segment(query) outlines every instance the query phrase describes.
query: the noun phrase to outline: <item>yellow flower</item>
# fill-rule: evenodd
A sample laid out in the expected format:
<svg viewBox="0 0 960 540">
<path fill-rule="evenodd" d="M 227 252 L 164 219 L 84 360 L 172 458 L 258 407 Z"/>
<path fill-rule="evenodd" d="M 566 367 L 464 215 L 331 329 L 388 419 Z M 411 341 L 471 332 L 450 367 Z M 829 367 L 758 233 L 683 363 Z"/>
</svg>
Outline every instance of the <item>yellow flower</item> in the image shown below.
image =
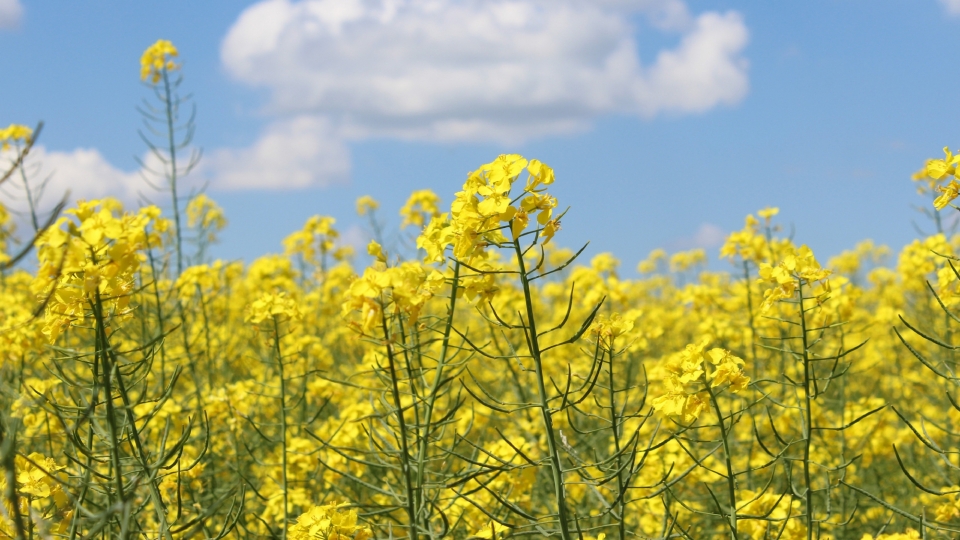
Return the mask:
<svg viewBox="0 0 960 540">
<path fill-rule="evenodd" d="M 956 179 L 951 179 L 949 183 L 945 186 L 938 186 L 934 189 L 941 194 L 934 200 L 934 206 L 937 210 L 941 210 L 945 207 L 952 201 L 957 198 L 960 193 L 960 183 L 958 183 Z"/>
<path fill-rule="evenodd" d="M 400 226 L 402 228 L 412 225 L 419 227 L 423 227 L 429 219 L 438 218 L 441 214 L 439 209 L 440 199 L 432 190 L 419 190 L 412 193 L 400 211 L 400 214 L 403 219 Z"/>
<path fill-rule="evenodd" d="M 5 150 L 9 149 L 11 142 L 16 143 L 23 143 L 25 144 L 29 142 L 33 133 L 32 129 L 24 125 L 16 124 L 12 124 L 5 128 L 0 130 L 0 149 Z"/>
<path fill-rule="evenodd" d="M 149 78 L 152 84 L 158 83 L 162 77 L 164 72 L 171 72 L 181 67 L 172 60 L 179 55 L 177 48 L 170 41 L 166 40 L 160 39 L 146 49 L 141 57 L 141 80 L 146 80 Z"/>
<path fill-rule="evenodd" d="M 555 236 L 556 232 L 560 230 L 560 224 L 559 220 L 551 220 L 546 223 L 541 233 L 542 245 L 546 244 Z"/>
<path fill-rule="evenodd" d="M 382 250 L 381 245 L 372 239 L 367 246 L 367 250 L 368 254 L 372 256 L 377 260 L 384 263 L 386 262 L 386 256 Z"/>
<path fill-rule="evenodd" d="M 301 315 L 297 303 L 293 299 L 286 297 L 285 293 L 281 292 L 277 294 L 265 293 L 259 298 L 247 307 L 244 319 L 246 322 L 258 325 L 268 320 L 275 320 L 279 322 L 300 319 Z"/>
<path fill-rule="evenodd" d="M 357 523 L 358 517 L 356 510 L 352 509 L 345 511 L 339 510 L 343 505 L 330 504 L 332 505 L 316 506 L 298 517 L 296 522 L 289 530 L 289 540 L 312 540 L 320 538 L 328 540 L 366 540 L 372 537 L 372 531 L 367 527 Z"/>
<path fill-rule="evenodd" d="M 359 216 L 364 216 L 369 212 L 373 212 L 379 208 L 379 204 L 372 196 L 364 195 L 357 199 L 356 204 L 356 211 Z"/>
<path fill-rule="evenodd" d="M 750 379 L 743 373 L 742 368 L 744 361 L 740 358 L 733 355 L 727 350 L 719 348 L 714 348 L 706 353 L 716 367 L 711 378 L 711 386 L 716 387 L 728 382 L 730 391 L 737 393 L 745 389 L 749 383 Z"/>
<path fill-rule="evenodd" d="M 767 207 L 757 212 L 758 215 L 765 220 L 765 222 L 769 224 L 770 220 L 779 213 L 779 207 Z"/>
<path fill-rule="evenodd" d="M 534 159 L 529 162 L 527 169 L 529 176 L 525 191 L 533 191 L 542 185 L 549 185 L 553 183 L 555 178 L 553 169 L 538 160 Z"/>
<path fill-rule="evenodd" d="M 222 209 L 214 201 L 204 194 L 198 194 L 189 201 L 185 210 L 188 227 L 199 227 L 205 229 L 212 229 L 221 230 L 226 226 L 227 222 Z"/>
<path fill-rule="evenodd" d="M 634 328 L 634 321 L 630 319 L 626 319 L 619 313 L 615 313 L 608 317 L 601 315 L 597 316 L 592 325 L 589 331 L 597 336 L 598 342 L 602 348 L 609 350 L 616 338 L 629 332 Z"/>
<path fill-rule="evenodd" d="M 920 174 L 935 180 L 940 180 L 949 175 L 954 175 L 956 172 L 956 166 L 960 161 L 960 155 L 953 155 L 948 147 L 944 147 L 945 159 L 932 159 L 927 161 Z"/>
</svg>

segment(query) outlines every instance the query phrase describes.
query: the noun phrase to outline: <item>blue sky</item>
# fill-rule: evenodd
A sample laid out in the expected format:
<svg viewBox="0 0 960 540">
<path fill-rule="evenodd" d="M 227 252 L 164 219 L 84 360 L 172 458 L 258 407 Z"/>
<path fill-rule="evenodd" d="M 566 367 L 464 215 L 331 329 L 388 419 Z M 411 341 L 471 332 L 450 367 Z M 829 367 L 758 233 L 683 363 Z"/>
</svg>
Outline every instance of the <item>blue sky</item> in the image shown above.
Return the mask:
<svg viewBox="0 0 960 540">
<path fill-rule="evenodd" d="M 744 215 L 765 206 L 780 206 L 782 222 L 823 259 L 868 238 L 897 249 L 918 236 L 913 223 L 929 228 L 912 206 L 929 203 L 915 194 L 909 175 L 944 146 L 960 147 L 953 109 L 960 76 L 953 60 L 960 47 L 960 6 L 948 1 L 812 0 L 807 2 L 638 0 L 353 1 L 319 2 L 43 2 L 0 0 L 0 69 L 5 83 L 0 94 L 0 124 L 46 122 L 37 157 L 54 190 L 68 186 L 79 196 L 117 195 L 131 201 L 138 185 L 136 157 L 144 154 L 136 105 L 151 92 L 138 79 L 140 53 L 158 37 L 174 41 L 183 56 L 184 88 L 198 104 L 196 141 L 206 156 L 193 182 L 209 181 L 209 194 L 225 208 L 230 223 L 213 255 L 246 259 L 281 250 L 281 240 L 313 214 L 332 215 L 355 242 L 362 238 L 364 223 L 353 215 L 355 197 L 370 193 L 382 202 L 381 216 L 396 227 L 398 209 L 412 189 L 431 188 L 448 202 L 467 172 L 503 152 L 517 152 L 550 164 L 557 172 L 556 194 L 561 206 L 572 205 L 557 240 L 570 247 L 591 240 L 590 252 L 614 251 L 628 272 L 655 247 L 674 250 L 703 245 L 715 260 L 720 233 L 741 228 Z"/>
</svg>

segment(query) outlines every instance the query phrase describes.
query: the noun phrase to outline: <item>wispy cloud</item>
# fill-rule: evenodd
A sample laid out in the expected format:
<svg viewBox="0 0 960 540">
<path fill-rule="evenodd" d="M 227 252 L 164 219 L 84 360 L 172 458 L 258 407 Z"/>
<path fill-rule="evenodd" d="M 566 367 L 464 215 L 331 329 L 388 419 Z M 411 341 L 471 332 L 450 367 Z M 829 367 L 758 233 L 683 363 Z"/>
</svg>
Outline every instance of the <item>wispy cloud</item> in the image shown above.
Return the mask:
<svg viewBox="0 0 960 540">
<path fill-rule="evenodd" d="M 23 8 L 19 0 L 0 0 L 0 29 L 9 29 L 16 28 L 19 24 L 23 15 Z"/>
<path fill-rule="evenodd" d="M 960 0 L 939 0 L 948 14 L 954 16 L 960 16 Z"/>
</svg>

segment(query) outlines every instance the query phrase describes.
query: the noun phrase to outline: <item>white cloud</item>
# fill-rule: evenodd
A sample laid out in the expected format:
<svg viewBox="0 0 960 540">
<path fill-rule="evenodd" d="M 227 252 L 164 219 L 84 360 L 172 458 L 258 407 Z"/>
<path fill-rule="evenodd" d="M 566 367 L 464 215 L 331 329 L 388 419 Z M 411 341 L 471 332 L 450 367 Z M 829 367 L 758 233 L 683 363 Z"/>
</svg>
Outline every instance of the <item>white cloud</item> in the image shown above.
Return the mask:
<svg viewBox="0 0 960 540">
<path fill-rule="evenodd" d="M 698 248 L 707 250 L 719 247 L 724 243 L 728 234 L 725 230 L 715 224 L 707 223 L 702 223 L 697 229 L 692 236 L 679 238 L 671 242 L 666 246 L 671 252 L 688 250 Z"/>
<path fill-rule="evenodd" d="M 513 141 L 588 128 L 592 120 L 603 114 L 635 114 L 648 117 L 663 112 L 697 112 L 740 101 L 748 91 L 747 65 L 741 54 L 747 42 L 747 30 L 739 14 L 707 12 L 693 18 L 680 0 L 309 0 L 295 3 L 288 0 L 268 0 L 246 8 L 225 37 L 220 54 L 229 73 L 239 81 L 270 90 L 272 112 L 283 115 L 311 114 L 330 118 L 347 139 L 384 136 L 426 140 L 460 140 Z M 645 15 L 656 28 L 682 34 L 677 48 L 660 52 L 651 66 L 640 63 L 634 21 L 636 13 Z"/>
<path fill-rule="evenodd" d="M 130 173 L 119 170 L 112 165 L 95 149 L 79 148 L 70 152 L 50 151 L 40 144 L 33 147 L 27 159 L 27 171 L 33 185 L 47 180 L 45 199 L 49 202 L 59 198 L 69 190 L 71 200 L 99 198 L 107 195 L 128 200 L 140 179 L 137 172 Z M 11 178 L 10 182 L 14 184 L 20 183 L 18 175 Z M 9 159 L 2 159 L 5 164 Z"/>
<path fill-rule="evenodd" d="M 949 15 L 955 16 L 960 15 L 960 0 L 940 0 L 940 2 L 943 6 Z"/>
<path fill-rule="evenodd" d="M 147 183 L 140 171 L 123 171 L 113 166 L 98 150 L 90 148 L 79 148 L 69 152 L 48 150 L 43 145 L 35 145 L 26 160 L 26 169 L 32 190 L 45 182 L 41 207 L 50 207 L 68 193 L 68 205 L 80 199 L 95 199 L 109 196 L 120 200 L 131 207 L 136 207 L 145 197 L 162 206 L 167 203 L 166 198 Z M 25 208 L 26 204 L 19 175 L 10 178 L 4 186 L 4 191 L 15 201 L 5 200 L 7 204 Z M 0 170 L 7 171 L 6 165 L 13 157 L 12 151 L 0 153 Z M 160 170 L 154 158 L 147 157 L 147 166 L 155 170 Z"/>
<path fill-rule="evenodd" d="M 208 154 L 200 166 L 199 175 L 210 177 L 213 187 L 223 189 L 280 188 L 300 188 L 328 185 L 347 180 L 350 170 L 349 152 L 343 140 L 334 134 L 329 122 L 319 117 L 301 116 L 271 124 L 260 138 L 251 147 L 242 149 L 221 149 Z"/>
<path fill-rule="evenodd" d="M 434 141 L 489 141 L 515 143 L 534 138 L 587 130 L 602 115 L 630 115 L 647 118 L 663 113 L 690 114 L 740 102 L 748 92 L 747 62 L 742 56 L 749 35 L 741 16 L 734 11 L 691 14 L 683 0 L 303 0 L 265 0 L 243 11 L 222 41 L 221 58 L 229 74 L 242 83 L 268 90 L 270 121 L 259 138 L 248 148 L 221 148 L 209 152 L 195 173 L 220 189 L 266 189 L 323 186 L 347 181 L 351 168 L 348 142 L 379 137 Z M 114 168 L 95 148 L 53 153 L 37 146 L 32 159 L 44 166 L 39 176 L 51 175 L 50 194 L 70 189 L 73 199 L 112 195 L 133 203 L 143 194 L 160 199 L 139 174 Z M 677 46 L 656 52 L 650 65 L 641 62 L 637 34 L 646 30 L 680 37 Z M 22 11 L 19 0 L 0 0 L 0 28 L 18 24 Z"/>
<path fill-rule="evenodd" d="M 19 0 L 0 0 L 0 29 L 8 29 L 15 28 L 19 25 L 23 12 L 23 8 Z"/>
</svg>

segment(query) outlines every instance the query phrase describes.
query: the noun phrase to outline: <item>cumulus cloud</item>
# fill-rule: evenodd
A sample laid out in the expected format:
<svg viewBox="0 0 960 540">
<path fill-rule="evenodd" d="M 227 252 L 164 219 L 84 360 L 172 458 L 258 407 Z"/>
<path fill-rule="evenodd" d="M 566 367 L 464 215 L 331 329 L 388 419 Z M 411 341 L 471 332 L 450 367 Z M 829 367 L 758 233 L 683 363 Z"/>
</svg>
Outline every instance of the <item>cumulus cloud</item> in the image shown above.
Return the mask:
<svg viewBox="0 0 960 540">
<path fill-rule="evenodd" d="M 329 121 L 319 117 L 302 116 L 272 123 L 251 147 L 242 149 L 219 149 L 207 155 L 198 174 L 211 177 L 213 187 L 225 189 L 278 188 L 300 188 L 326 185 L 345 181 L 350 171 L 350 162 L 348 150 L 343 140 L 334 134 Z"/>
<path fill-rule="evenodd" d="M 90 148 L 79 148 L 69 152 L 49 150 L 40 144 L 32 148 L 26 162 L 26 170 L 32 186 L 38 186 L 45 181 L 43 204 L 48 207 L 69 191 L 69 203 L 82 199 L 95 199 L 109 196 L 119 199 L 128 205 L 136 205 L 145 196 L 163 203 L 163 199 L 145 180 L 140 171 L 123 171 L 113 166 L 98 150 Z M 11 178 L 5 188 L 15 198 L 23 198 L 18 175 Z M 9 163 L 13 157 L 12 151 L 0 153 L 0 163 Z M 153 159 L 147 158 L 147 167 L 159 169 Z"/>
<path fill-rule="evenodd" d="M 347 138 L 385 136 L 415 139 L 512 141 L 582 129 L 602 114 L 636 114 L 648 117 L 663 112 L 700 112 L 718 105 L 737 103 L 748 91 L 747 64 L 741 55 L 749 34 L 739 14 L 708 12 L 693 17 L 678 0 L 307 0 L 302 2 L 268 0 L 245 9 L 222 42 L 221 56 L 228 73 L 241 83 L 269 89 L 273 113 L 322 115 L 333 120 Z M 651 66 L 640 63 L 635 15 L 646 15 L 654 27 L 682 35 L 678 47 L 660 52 Z"/>
<path fill-rule="evenodd" d="M 940 2 L 949 15 L 957 16 L 960 15 L 960 0 L 940 0 Z"/>
<path fill-rule="evenodd" d="M 734 11 L 691 14 L 683 0 L 284 0 L 264 0 L 242 11 L 221 44 L 221 59 L 229 75 L 242 84 L 266 90 L 269 98 L 265 111 L 274 121 L 250 149 L 216 151 L 205 172 L 218 187 L 304 187 L 343 181 L 350 169 L 348 142 L 378 137 L 428 141 L 473 141 L 509 143 L 587 130 L 600 115 L 629 115 L 646 118 L 665 113 L 690 114 L 740 102 L 749 90 L 748 65 L 742 54 L 749 36 L 741 16 Z M 651 62 L 641 62 L 638 32 L 653 32 L 679 38 L 675 47 L 644 52 Z"/>
<path fill-rule="evenodd" d="M 19 0 L 0 0 L 0 29 L 9 29 L 16 28 L 19 24 L 23 13 L 23 9 Z"/>
</svg>

